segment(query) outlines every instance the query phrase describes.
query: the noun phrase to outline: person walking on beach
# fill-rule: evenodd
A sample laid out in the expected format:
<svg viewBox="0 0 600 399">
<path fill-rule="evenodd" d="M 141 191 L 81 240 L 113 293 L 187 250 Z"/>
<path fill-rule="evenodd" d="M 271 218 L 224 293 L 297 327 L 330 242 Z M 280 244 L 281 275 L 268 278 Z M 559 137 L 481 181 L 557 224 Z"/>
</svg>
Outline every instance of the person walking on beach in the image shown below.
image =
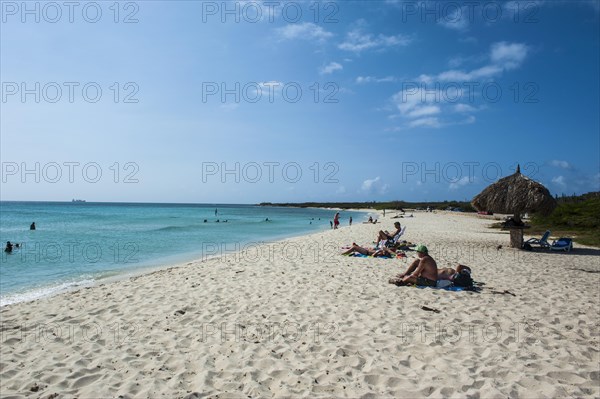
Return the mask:
<svg viewBox="0 0 600 399">
<path fill-rule="evenodd" d="M 336 212 L 335 216 L 334 217 L 334 229 L 337 229 L 339 225 L 340 221 L 339 223 L 339 216 L 340 218 L 339 212 Z"/>
<path fill-rule="evenodd" d="M 428 255 L 428 250 L 426 246 L 421 244 L 416 247 L 416 250 L 418 258 L 411 264 L 405 273 L 400 274 L 395 277 L 390 279 L 388 283 L 400 286 L 414 284 L 420 286 L 437 287 L 438 272 L 437 265 L 434 259 Z"/>
</svg>

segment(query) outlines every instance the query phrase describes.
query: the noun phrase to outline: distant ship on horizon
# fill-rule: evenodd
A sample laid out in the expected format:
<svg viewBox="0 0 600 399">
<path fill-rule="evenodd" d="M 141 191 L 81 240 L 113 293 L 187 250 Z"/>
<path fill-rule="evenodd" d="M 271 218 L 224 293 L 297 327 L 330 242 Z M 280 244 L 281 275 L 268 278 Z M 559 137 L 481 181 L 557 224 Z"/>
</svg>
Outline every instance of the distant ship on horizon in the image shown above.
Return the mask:
<svg viewBox="0 0 600 399">
<path fill-rule="evenodd" d="M 78 199 L 72 199 L 72 202 L 86 202 L 86 200 Z"/>
</svg>

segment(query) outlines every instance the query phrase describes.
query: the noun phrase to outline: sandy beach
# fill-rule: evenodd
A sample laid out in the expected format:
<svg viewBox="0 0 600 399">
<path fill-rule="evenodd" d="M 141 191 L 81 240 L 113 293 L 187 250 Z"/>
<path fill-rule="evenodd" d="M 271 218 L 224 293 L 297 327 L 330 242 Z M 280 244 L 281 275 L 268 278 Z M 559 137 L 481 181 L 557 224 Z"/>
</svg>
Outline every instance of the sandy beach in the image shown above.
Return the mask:
<svg viewBox="0 0 600 399">
<path fill-rule="evenodd" d="M 0 360 L 0 397 L 24 397 L 235 397 L 430 397 L 533 398 L 600 397 L 600 267 L 600 250 L 576 245 L 573 253 L 527 252 L 508 248 L 508 233 L 487 228 L 492 221 L 468 214 L 442 213 L 415 213 L 413 218 L 391 219 L 391 212 L 376 225 L 342 221 L 342 228 L 273 243 L 248 245 L 243 251 L 173 267 L 157 272 L 31 302 L 6 306 L 0 310 L 2 333 Z M 409 251 L 404 259 L 353 258 L 339 255 L 342 247 L 352 243 L 371 244 L 380 229 L 392 230 L 395 219 L 407 226 L 405 240 L 426 244 L 440 268 L 460 263 L 472 266 L 474 279 L 485 284 L 479 293 L 388 285 L 388 278 L 403 271 L 416 254 Z M 423 310 L 423 306 L 440 312 Z"/>
</svg>

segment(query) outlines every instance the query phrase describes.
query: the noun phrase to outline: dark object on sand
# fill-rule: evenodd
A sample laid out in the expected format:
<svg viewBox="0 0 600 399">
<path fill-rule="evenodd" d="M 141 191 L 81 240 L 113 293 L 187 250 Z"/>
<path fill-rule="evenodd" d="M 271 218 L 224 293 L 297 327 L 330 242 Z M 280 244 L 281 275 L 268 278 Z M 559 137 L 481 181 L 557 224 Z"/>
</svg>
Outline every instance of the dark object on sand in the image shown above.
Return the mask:
<svg viewBox="0 0 600 399">
<path fill-rule="evenodd" d="M 504 295 L 508 294 L 513 296 L 516 297 L 516 294 L 513 293 L 507 290 L 503 290 L 505 291 L 491 291 L 492 294 L 500 294 Z"/>
</svg>

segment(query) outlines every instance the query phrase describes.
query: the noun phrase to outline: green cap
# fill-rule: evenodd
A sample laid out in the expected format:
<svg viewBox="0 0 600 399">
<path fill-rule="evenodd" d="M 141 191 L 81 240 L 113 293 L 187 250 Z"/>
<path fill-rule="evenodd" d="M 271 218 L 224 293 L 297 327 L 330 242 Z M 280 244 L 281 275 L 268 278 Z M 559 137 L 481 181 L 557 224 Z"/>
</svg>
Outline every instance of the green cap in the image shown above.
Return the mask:
<svg viewBox="0 0 600 399">
<path fill-rule="evenodd" d="M 417 252 L 428 254 L 428 250 L 426 246 L 422 244 L 418 244 L 415 250 Z"/>
</svg>

